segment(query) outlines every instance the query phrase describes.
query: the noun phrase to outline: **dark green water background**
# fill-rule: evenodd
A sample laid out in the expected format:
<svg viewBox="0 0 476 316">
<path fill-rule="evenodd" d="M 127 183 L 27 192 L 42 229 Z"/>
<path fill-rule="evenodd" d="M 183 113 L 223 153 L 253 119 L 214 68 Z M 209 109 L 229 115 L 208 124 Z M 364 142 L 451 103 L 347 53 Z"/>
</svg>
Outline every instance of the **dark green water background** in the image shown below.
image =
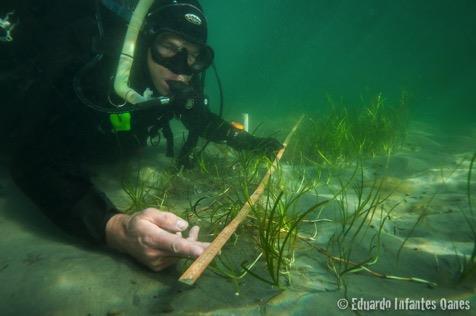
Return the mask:
<svg viewBox="0 0 476 316">
<path fill-rule="evenodd" d="M 402 90 L 409 94 L 409 105 L 415 119 L 434 119 L 438 122 L 450 125 L 476 122 L 476 102 L 474 97 L 476 70 L 476 0 L 365 0 L 361 1 L 343 0 L 313 0 L 280 1 L 272 0 L 257 1 L 249 0 L 221 1 L 203 0 L 202 3 L 209 19 L 210 41 L 216 52 L 216 60 L 223 82 L 227 107 L 225 113 L 247 111 L 251 113 L 282 115 L 298 112 L 321 110 L 326 103 L 326 94 L 353 104 L 359 104 L 361 96 L 370 97 L 380 92 L 391 102 L 397 103 Z M 216 100 L 216 84 L 209 74 L 210 95 Z"/>
</svg>

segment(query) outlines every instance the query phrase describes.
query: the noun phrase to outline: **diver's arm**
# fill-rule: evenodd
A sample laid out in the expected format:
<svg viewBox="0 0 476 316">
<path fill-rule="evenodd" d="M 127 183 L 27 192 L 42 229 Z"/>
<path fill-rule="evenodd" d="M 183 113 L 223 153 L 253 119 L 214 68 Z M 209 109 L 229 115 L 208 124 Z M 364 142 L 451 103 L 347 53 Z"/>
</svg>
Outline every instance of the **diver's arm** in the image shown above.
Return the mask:
<svg viewBox="0 0 476 316">
<path fill-rule="evenodd" d="M 105 243 L 105 228 L 108 220 L 117 213 L 117 209 L 103 193 L 96 189 L 85 172 L 81 170 L 78 163 L 66 154 L 60 155 L 54 153 L 55 149 L 50 146 L 25 146 L 21 152 L 17 154 L 11 167 L 11 171 L 14 181 L 21 189 L 40 209 L 48 218 L 65 231 L 82 239 L 92 241 L 96 243 Z"/>
<path fill-rule="evenodd" d="M 212 112 L 206 107 L 202 105 L 193 108 L 189 110 L 186 110 L 181 113 L 181 120 L 190 132 L 213 142 L 223 142 L 235 149 L 240 150 L 254 151 L 266 153 L 271 153 L 278 150 L 283 146 L 280 142 L 273 138 L 269 137 L 257 137 L 245 131 L 238 129 L 231 124 Z"/>
</svg>

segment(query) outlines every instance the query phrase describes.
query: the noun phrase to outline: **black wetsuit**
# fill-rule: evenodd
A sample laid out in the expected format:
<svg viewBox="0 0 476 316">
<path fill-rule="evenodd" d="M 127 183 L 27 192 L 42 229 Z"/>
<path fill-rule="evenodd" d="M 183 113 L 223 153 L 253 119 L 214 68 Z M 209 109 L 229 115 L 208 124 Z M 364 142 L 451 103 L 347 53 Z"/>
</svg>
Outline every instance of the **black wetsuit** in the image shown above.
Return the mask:
<svg viewBox="0 0 476 316">
<path fill-rule="evenodd" d="M 104 242 L 106 222 L 118 211 L 106 196 L 91 182 L 89 174 L 82 167 L 82 162 L 103 153 L 113 156 L 119 151 L 117 137 L 125 149 L 144 145 L 149 130 L 162 118 L 161 124 L 174 117 L 179 118 L 195 139 L 199 135 L 213 141 L 230 140 L 229 144 L 237 148 L 250 148 L 256 144 L 241 141 L 235 142 L 231 139 L 233 132 L 231 125 L 212 113 L 202 103 L 188 109 L 176 103 L 166 107 L 159 107 L 144 111 L 132 113 L 132 131 L 113 134 L 109 119 L 109 114 L 96 111 L 82 104 L 73 90 L 73 80 L 79 69 L 92 58 L 91 47 L 99 47 L 105 54 L 104 61 L 100 66 L 108 76 L 113 74 L 126 25 L 119 26 L 120 30 L 112 32 L 106 44 L 93 42 L 98 38 L 93 8 L 85 5 L 81 9 L 69 8 L 76 11 L 73 18 L 61 17 L 62 25 L 58 25 L 58 18 L 62 13 L 48 8 L 49 15 L 42 15 L 41 20 L 23 18 L 23 30 L 19 27 L 14 44 L 2 52 L 2 57 L 10 60 L 11 64 L 2 64 L 1 74 L 13 73 L 2 82 L 2 95 L 9 95 L 5 102 L 8 121 L 2 126 L 8 129 L 4 134 L 16 147 L 11 166 L 11 172 L 16 183 L 52 221 L 69 232 L 87 239 Z M 85 86 L 96 86 L 103 90 L 110 89 L 110 80 L 94 76 L 83 79 Z M 103 17 L 105 31 L 116 22 L 106 13 Z M 59 1 L 56 5 L 65 11 L 69 3 Z"/>
</svg>

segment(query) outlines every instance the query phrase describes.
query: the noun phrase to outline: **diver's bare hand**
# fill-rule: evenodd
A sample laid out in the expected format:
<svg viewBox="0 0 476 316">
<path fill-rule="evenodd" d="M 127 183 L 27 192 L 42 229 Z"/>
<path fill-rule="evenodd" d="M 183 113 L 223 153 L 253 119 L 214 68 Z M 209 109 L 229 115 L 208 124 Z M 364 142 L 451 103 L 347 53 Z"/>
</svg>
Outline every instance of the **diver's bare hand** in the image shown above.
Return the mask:
<svg viewBox="0 0 476 316">
<path fill-rule="evenodd" d="M 182 238 L 182 232 L 188 228 L 188 223 L 184 220 L 172 213 L 162 211 L 153 208 L 149 208 L 130 216 L 123 214 L 116 214 L 107 222 L 106 229 L 106 241 L 109 246 L 122 252 L 127 253 L 154 271 L 159 271 L 173 264 L 181 257 L 198 257 L 209 244 L 197 240 L 199 231 L 199 227 L 195 226 L 190 229 L 188 238 Z"/>
</svg>

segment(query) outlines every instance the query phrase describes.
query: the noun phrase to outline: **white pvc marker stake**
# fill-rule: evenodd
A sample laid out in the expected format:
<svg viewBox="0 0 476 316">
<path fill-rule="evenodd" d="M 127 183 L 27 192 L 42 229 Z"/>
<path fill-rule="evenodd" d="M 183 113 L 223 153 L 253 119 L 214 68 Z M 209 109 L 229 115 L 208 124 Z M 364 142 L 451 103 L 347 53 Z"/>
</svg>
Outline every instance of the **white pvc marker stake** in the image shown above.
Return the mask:
<svg viewBox="0 0 476 316">
<path fill-rule="evenodd" d="M 249 132 L 249 114 L 247 113 L 243 113 L 242 116 L 243 116 L 243 120 L 244 130 L 247 132 Z"/>
</svg>

